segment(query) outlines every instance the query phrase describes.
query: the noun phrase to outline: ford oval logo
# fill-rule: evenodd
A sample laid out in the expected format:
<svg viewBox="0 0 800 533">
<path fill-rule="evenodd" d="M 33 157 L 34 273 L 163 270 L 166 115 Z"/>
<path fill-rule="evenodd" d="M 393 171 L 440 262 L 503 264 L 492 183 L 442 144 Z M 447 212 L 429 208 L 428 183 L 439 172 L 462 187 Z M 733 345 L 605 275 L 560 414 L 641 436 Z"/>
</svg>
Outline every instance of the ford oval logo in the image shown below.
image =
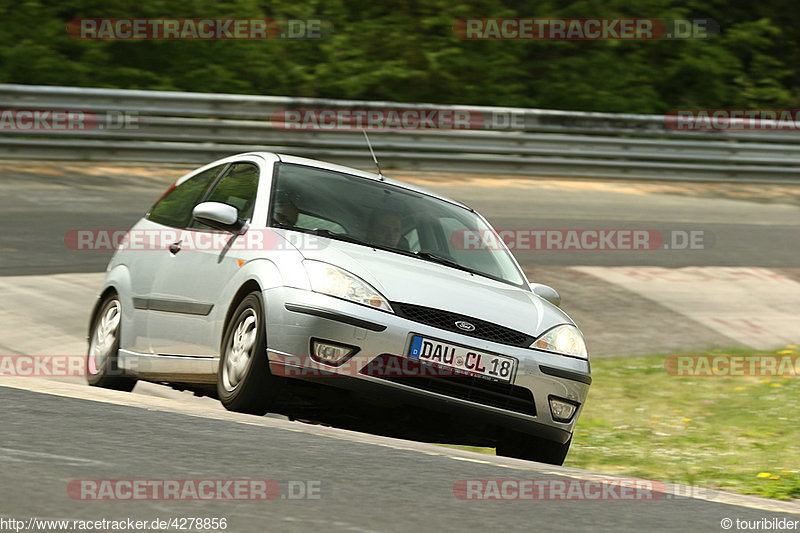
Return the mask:
<svg viewBox="0 0 800 533">
<path fill-rule="evenodd" d="M 471 323 L 464 321 L 456 321 L 455 323 L 456 327 L 457 327 L 462 330 L 465 331 L 471 332 L 475 330 L 475 326 Z"/>
</svg>

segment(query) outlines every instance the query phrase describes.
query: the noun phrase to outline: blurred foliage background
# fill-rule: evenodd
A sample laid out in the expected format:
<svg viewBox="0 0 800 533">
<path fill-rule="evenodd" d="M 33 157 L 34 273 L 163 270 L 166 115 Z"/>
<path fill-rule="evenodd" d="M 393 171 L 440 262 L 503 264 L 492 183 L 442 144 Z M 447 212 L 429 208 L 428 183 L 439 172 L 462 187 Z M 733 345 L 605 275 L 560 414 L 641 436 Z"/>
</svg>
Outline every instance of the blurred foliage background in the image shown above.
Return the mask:
<svg viewBox="0 0 800 533">
<path fill-rule="evenodd" d="M 12 83 L 257 94 L 528 107 L 611 112 L 662 113 L 675 108 L 794 108 L 800 94 L 800 10 L 794 0 L 727 1 L 717 0 L 639 0 L 520 1 L 367 0 L 280 0 L 269 2 L 254 0 L 117 0 L 0 0 L 0 82 Z M 569 17 L 710 18 L 719 22 L 720 34 L 709 39 L 642 41 L 462 41 L 453 34 L 454 19 L 481 17 Z M 67 21 L 83 17 L 135 18 L 224 17 L 247 18 L 319 18 L 332 22 L 334 34 L 321 40 L 213 41 L 102 41 L 73 39 L 66 32 Z"/>
</svg>

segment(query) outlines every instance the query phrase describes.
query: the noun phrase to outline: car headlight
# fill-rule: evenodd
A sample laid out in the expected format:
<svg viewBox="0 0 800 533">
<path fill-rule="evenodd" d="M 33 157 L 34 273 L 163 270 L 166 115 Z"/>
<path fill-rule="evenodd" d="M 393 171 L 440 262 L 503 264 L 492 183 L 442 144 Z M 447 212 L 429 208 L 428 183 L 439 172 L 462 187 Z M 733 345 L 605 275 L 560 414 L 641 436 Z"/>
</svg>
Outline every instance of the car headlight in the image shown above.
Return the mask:
<svg viewBox="0 0 800 533">
<path fill-rule="evenodd" d="M 566 355 L 588 359 L 585 343 L 582 333 L 574 325 L 560 325 L 550 329 L 538 338 L 530 347 Z"/>
<path fill-rule="evenodd" d="M 323 262 L 306 259 L 303 263 L 313 291 L 348 300 L 356 303 L 390 312 L 394 312 L 386 299 L 373 287 L 365 281 L 355 275 L 335 266 Z"/>
</svg>

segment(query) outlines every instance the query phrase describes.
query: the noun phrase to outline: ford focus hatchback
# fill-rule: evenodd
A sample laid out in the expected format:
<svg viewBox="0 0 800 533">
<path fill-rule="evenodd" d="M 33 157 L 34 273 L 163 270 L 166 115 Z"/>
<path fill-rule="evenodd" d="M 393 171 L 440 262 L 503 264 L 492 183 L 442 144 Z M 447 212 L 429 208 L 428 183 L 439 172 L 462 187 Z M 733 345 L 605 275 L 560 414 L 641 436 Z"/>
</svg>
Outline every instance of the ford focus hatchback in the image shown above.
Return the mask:
<svg viewBox="0 0 800 533">
<path fill-rule="evenodd" d="M 496 447 L 498 454 L 562 465 L 592 378 L 582 333 L 561 309 L 557 291 L 528 281 L 514 258 L 485 219 L 465 205 L 383 176 L 312 160 L 269 153 L 247 153 L 216 161 L 180 178 L 124 237 L 110 263 L 90 320 L 88 370 L 90 385 L 130 391 L 138 380 L 167 383 L 176 388 L 216 396 L 228 410 L 257 414 L 279 412 L 293 418 L 431 441 Z"/>
</svg>

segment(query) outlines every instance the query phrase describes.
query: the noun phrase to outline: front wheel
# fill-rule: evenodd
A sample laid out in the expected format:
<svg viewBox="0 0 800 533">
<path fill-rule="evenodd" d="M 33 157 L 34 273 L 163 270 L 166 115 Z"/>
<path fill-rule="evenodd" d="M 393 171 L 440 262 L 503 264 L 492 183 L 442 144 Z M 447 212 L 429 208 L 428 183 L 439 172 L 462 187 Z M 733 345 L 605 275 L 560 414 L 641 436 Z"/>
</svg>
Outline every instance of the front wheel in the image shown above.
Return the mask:
<svg viewBox="0 0 800 533">
<path fill-rule="evenodd" d="M 514 432 L 509 432 L 503 436 L 497 445 L 496 454 L 502 456 L 511 457 L 556 465 L 563 465 L 571 444 L 571 438 L 563 444 L 530 435 Z"/>
<path fill-rule="evenodd" d="M 252 292 L 243 299 L 236 309 L 226 327 L 223 341 L 218 373 L 217 388 L 219 398 L 224 407 L 231 411 L 262 415 L 267 413 L 284 382 L 270 373 L 266 352 L 265 326 L 263 318 L 263 301 L 260 292 Z"/>
<path fill-rule="evenodd" d="M 129 392 L 135 387 L 136 380 L 124 375 L 123 371 L 117 366 L 117 357 L 120 339 L 120 325 L 122 310 L 117 294 L 113 294 L 106 297 L 100 306 L 97 314 L 93 317 L 89 347 L 86 363 L 86 372 L 88 385 Z"/>
</svg>

